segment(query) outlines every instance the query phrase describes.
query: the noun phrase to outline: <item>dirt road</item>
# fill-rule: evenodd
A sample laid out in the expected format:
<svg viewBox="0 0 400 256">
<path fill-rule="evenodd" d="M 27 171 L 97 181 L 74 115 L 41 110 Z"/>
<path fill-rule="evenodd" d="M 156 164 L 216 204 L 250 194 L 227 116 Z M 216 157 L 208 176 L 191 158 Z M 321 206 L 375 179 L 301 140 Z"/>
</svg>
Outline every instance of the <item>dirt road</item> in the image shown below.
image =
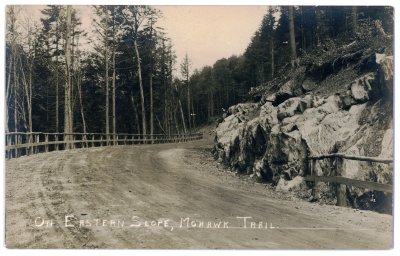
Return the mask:
<svg viewBox="0 0 400 256">
<path fill-rule="evenodd" d="M 196 142 L 176 144 L 106 147 L 46 153 L 6 161 L 6 247 L 11 248 L 246 248 L 303 249 L 338 248 L 386 249 L 392 247 L 392 216 L 370 212 L 309 203 L 299 200 L 281 200 L 262 184 L 248 182 L 237 178 L 229 172 L 221 172 L 209 153 L 211 140 L 206 139 Z"/>
</svg>

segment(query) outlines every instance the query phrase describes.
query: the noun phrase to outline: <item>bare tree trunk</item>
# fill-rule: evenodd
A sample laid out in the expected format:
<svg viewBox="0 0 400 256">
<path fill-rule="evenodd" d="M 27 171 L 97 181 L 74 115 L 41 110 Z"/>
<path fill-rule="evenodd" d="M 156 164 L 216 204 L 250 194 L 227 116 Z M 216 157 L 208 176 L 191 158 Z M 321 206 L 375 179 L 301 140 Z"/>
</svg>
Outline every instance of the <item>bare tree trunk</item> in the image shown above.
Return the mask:
<svg viewBox="0 0 400 256">
<path fill-rule="evenodd" d="M 13 53 L 14 63 L 13 70 L 14 86 L 13 95 L 14 101 L 14 105 L 13 103 L 14 109 L 14 132 L 18 132 L 18 123 L 17 106 L 17 93 L 18 79 L 16 69 L 16 57 L 15 44 L 14 47 Z"/>
<path fill-rule="evenodd" d="M 106 135 L 107 145 L 109 145 L 109 72 L 108 74 L 109 70 L 108 49 L 108 28 L 107 26 L 107 30 L 105 32 L 105 55 L 104 53 L 105 61 L 105 89 L 106 93 L 105 104 L 105 115 Z M 108 12 L 106 9 L 106 22 L 108 26 L 108 24 Z"/>
<path fill-rule="evenodd" d="M 176 85 L 175 86 L 176 96 L 177 96 L 179 107 L 181 114 L 182 121 L 184 132 L 185 135 L 187 132 L 185 121 L 182 105 L 179 97 L 178 92 Z"/>
<path fill-rule="evenodd" d="M 138 70 L 138 75 L 140 91 L 141 104 L 142 120 L 142 134 L 145 135 L 146 135 L 146 117 L 145 108 L 144 95 L 142 78 L 141 69 L 141 63 L 140 56 L 138 48 L 138 46 L 136 38 L 135 38 L 134 42 L 134 46 L 136 55 Z"/>
<path fill-rule="evenodd" d="M 116 70 L 115 47 L 113 49 L 113 66 L 112 85 L 112 113 L 113 131 L 113 138 L 114 142 L 116 140 L 116 136 L 115 134 L 117 133 L 116 128 Z"/>
<path fill-rule="evenodd" d="M 29 125 L 28 123 L 29 131 L 30 132 L 32 132 L 32 87 L 33 81 L 32 77 L 34 60 L 35 56 L 36 47 L 35 46 L 35 38 L 33 38 L 33 42 L 32 43 L 29 35 L 29 49 L 31 49 L 31 43 L 32 45 L 32 51 L 30 52 L 31 56 L 29 56 L 29 78 L 28 89 L 26 93 L 27 101 L 28 115 L 28 119 Z M 48 111 L 46 111 L 46 114 L 48 114 Z M 22 67 L 22 63 L 21 61 L 21 65 Z M 47 99 L 48 101 L 48 96 Z"/>
<path fill-rule="evenodd" d="M 188 74 L 187 75 L 186 79 L 187 85 L 187 101 L 188 117 L 188 125 L 189 133 L 191 133 L 191 116 L 190 99 L 190 90 Z"/>
<path fill-rule="evenodd" d="M 7 14 L 10 15 L 10 32 L 12 33 L 11 46 L 11 63 L 13 63 L 12 67 L 12 71 L 10 69 L 10 73 L 12 72 L 13 82 L 13 86 L 12 91 L 12 93 L 10 88 L 10 96 L 12 100 L 13 98 L 13 116 L 14 132 L 18 132 L 18 127 L 17 106 L 17 89 L 18 81 L 16 69 L 17 64 L 16 51 L 16 34 L 15 36 L 16 17 L 14 11 L 14 7 L 10 5 L 10 12 Z M 15 150 L 16 156 L 18 151 L 19 150 Z M 10 84 L 11 86 L 11 81 Z"/>
<path fill-rule="evenodd" d="M 18 102 L 17 98 L 18 92 L 17 94 L 18 83 L 18 79 L 16 67 L 17 65 L 16 47 L 15 42 L 15 38 L 14 38 L 12 46 L 12 56 L 14 65 L 13 66 L 13 82 L 14 86 L 13 91 L 13 97 L 14 101 L 13 103 L 14 111 L 13 116 L 14 114 L 14 132 L 18 132 L 18 114 L 17 109 L 18 111 L 17 102 Z M 15 151 L 15 157 L 19 157 L 19 153 L 17 149 Z M 14 139 L 17 141 L 15 141 L 16 145 L 18 143 L 17 138 Z"/>
<path fill-rule="evenodd" d="M 158 125 L 161 131 L 165 134 L 166 134 L 166 133 L 157 115 L 155 115 L 155 117 L 158 123 Z"/>
<path fill-rule="evenodd" d="M 151 68 L 149 80 L 150 98 L 150 130 L 151 140 L 153 139 L 154 127 L 154 117 L 153 100 L 153 75 L 152 66 Z"/>
<path fill-rule="evenodd" d="M 77 83 L 79 97 L 80 109 L 82 121 L 83 129 L 83 133 L 87 133 L 86 123 L 84 113 L 82 99 L 82 94 L 81 83 L 81 79 L 80 74 Z"/>
<path fill-rule="evenodd" d="M 28 111 L 28 119 L 27 123 L 25 118 L 24 119 L 27 124 L 28 122 L 28 132 L 32 132 L 32 83 L 32 65 L 31 60 L 29 60 L 28 67 L 28 80 L 26 77 L 25 72 L 22 66 L 22 62 L 20 58 L 21 70 L 20 68 L 20 72 L 22 75 L 22 82 L 23 82 L 26 99 L 26 103 Z M 25 115 L 25 109 L 23 106 L 23 112 L 25 117 Z M 22 106 L 24 105 L 23 103 Z"/>
<path fill-rule="evenodd" d="M 56 56 L 56 123 L 55 132 L 58 133 L 59 131 L 59 82 L 58 65 L 58 56 Z"/>
<path fill-rule="evenodd" d="M 70 133 L 72 133 L 72 111 L 71 98 L 72 94 L 71 77 L 71 37 L 71 23 L 72 23 L 71 19 L 72 13 L 70 4 L 67 7 L 67 14 L 66 47 L 65 51 L 66 63 L 66 78 L 65 93 L 64 116 L 64 128 L 65 138 L 66 143 L 65 146 L 66 149 L 71 149 L 71 144 L 67 142 L 70 141 Z"/>
<path fill-rule="evenodd" d="M 83 132 L 85 135 L 83 136 L 86 136 L 87 130 L 84 112 L 82 98 L 82 94 L 81 81 L 82 81 L 81 77 L 80 56 L 78 53 L 76 62 L 77 64 L 77 78 L 76 80 L 79 100 L 80 110 L 82 120 Z M 77 52 L 79 53 L 78 49 L 79 43 L 79 37 L 78 35 L 76 44 L 77 48 Z"/>
<path fill-rule="evenodd" d="M 71 125 L 70 129 L 72 134 L 74 131 L 74 126 L 73 128 L 74 120 L 74 112 L 77 98 L 75 94 L 75 88 L 74 86 L 75 78 L 74 74 L 76 73 L 76 69 L 75 65 L 76 65 L 75 51 L 77 51 L 78 43 L 75 43 L 75 27 L 72 23 L 71 26 L 71 66 L 70 70 L 71 74 L 71 113 L 70 117 L 71 119 L 70 123 Z M 78 35 L 77 42 L 79 41 L 79 37 Z"/>
<path fill-rule="evenodd" d="M 6 104 L 5 108 L 6 112 L 6 124 L 5 126 L 6 132 L 7 134 L 10 130 L 9 115 L 9 110 L 11 94 L 11 76 L 13 64 L 13 56 L 11 56 L 9 64 L 8 75 L 7 81 L 6 98 Z"/>
<path fill-rule="evenodd" d="M 140 134 L 140 124 L 138 112 L 135 101 L 134 102 L 134 97 L 135 96 L 131 95 L 131 102 L 133 107 L 136 120 L 137 130 L 138 134 Z"/>
<path fill-rule="evenodd" d="M 112 64 L 113 68 L 112 81 L 112 109 L 113 135 L 113 139 L 115 145 L 116 137 L 117 130 L 116 127 L 116 48 L 117 46 L 116 39 L 115 16 L 116 15 L 113 15 L 113 19 L 112 32 L 113 36 L 112 53 Z M 116 142 L 117 146 L 119 142 Z"/>
<path fill-rule="evenodd" d="M 291 62 L 293 68 L 294 66 L 295 68 L 297 59 L 296 46 L 295 38 L 294 19 L 294 11 L 293 6 L 290 6 L 288 7 L 289 11 L 289 30 L 290 38 L 291 56 Z"/>
<path fill-rule="evenodd" d="M 29 80 L 27 96 L 28 117 L 29 127 L 29 132 L 31 132 L 33 131 L 32 122 L 32 82 L 33 84 L 32 78 L 33 60 L 31 60 L 29 71 Z"/>
<path fill-rule="evenodd" d="M 154 70 L 153 63 L 153 50 L 154 46 L 152 41 L 151 43 L 151 48 L 150 55 L 151 53 L 150 60 L 150 69 L 149 80 L 150 100 L 150 130 L 151 140 L 153 144 L 154 125 L 154 111 L 153 92 L 153 68 Z M 151 40 L 153 40 L 153 23 L 151 23 L 150 30 L 150 36 Z"/>
</svg>

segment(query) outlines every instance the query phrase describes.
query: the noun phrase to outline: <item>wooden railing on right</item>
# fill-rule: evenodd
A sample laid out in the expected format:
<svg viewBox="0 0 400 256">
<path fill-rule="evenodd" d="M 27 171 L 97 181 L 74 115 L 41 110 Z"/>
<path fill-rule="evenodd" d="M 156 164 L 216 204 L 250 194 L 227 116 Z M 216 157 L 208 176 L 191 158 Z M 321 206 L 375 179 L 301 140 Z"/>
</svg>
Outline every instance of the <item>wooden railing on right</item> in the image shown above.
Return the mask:
<svg viewBox="0 0 400 256">
<path fill-rule="evenodd" d="M 347 206 L 347 186 L 351 186 L 369 189 L 369 190 L 374 191 L 379 191 L 387 193 L 391 196 L 393 193 L 393 188 L 391 184 L 384 184 L 376 182 L 358 180 L 354 179 L 347 178 L 339 176 L 341 174 L 343 159 L 360 161 L 366 161 L 372 163 L 393 164 L 393 159 L 349 155 L 338 153 L 325 155 L 313 156 L 308 157 L 310 175 L 304 177 L 306 181 L 312 182 L 313 188 L 313 195 L 315 192 L 315 185 L 319 182 L 328 182 L 336 184 L 337 206 Z M 334 160 L 333 162 L 334 176 L 317 176 L 314 169 L 317 160 L 322 160 L 325 159 L 330 159 Z"/>
<path fill-rule="evenodd" d="M 6 133 L 6 157 L 11 158 L 45 152 L 67 149 L 82 148 L 106 146 L 121 145 L 144 144 L 177 143 L 202 139 L 203 137 L 202 133 L 186 134 L 149 134 L 145 135 L 141 134 L 122 134 L 86 133 L 73 133 L 69 134 L 63 133 L 50 133 L 34 132 L 30 133 L 18 132 L 12 132 L 10 133 Z"/>
</svg>

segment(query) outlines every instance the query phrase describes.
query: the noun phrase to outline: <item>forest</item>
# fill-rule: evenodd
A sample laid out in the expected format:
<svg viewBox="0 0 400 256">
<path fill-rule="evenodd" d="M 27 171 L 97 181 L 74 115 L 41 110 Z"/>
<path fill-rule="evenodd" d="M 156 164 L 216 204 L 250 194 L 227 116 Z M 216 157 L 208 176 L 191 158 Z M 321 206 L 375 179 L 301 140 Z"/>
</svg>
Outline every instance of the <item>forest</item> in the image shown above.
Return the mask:
<svg viewBox="0 0 400 256">
<path fill-rule="evenodd" d="M 211 66 L 206 66 L 199 70 L 193 70 L 189 51 L 181 63 L 177 63 L 172 41 L 165 32 L 160 21 L 162 13 L 152 6 L 91 6 L 94 16 L 90 32 L 96 36 L 88 38 L 88 31 L 84 30 L 73 6 L 48 5 L 41 10 L 42 16 L 39 23 L 18 20 L 18 6 L 7 6 L 6 43 L 6 132 L 29 132 L 100 133 L 113 134 L 120 133 L 143 134 L 188 134 L 220 117 L 229 106 L 253 99 L 248 95 L 252 88 L 262 85 L 271 85 L 277 76 L 284 76 L 287 69 L 297 69 L 300 58 L 315 62 L 315 51 L 335 51 L 335 46 L 362 36 L 364 31 L 373 26 L 388 34 L 393 34 L 393 9 L 389 7 L 269 6 L 258 29 L 254 34 L 249 45 L 242 55 L 220 59 Z M 87 41 L 90 47 L 82 47 L 81 41 Z M 22 25 L 25 32 L 21 33 Z"/>
</svg>

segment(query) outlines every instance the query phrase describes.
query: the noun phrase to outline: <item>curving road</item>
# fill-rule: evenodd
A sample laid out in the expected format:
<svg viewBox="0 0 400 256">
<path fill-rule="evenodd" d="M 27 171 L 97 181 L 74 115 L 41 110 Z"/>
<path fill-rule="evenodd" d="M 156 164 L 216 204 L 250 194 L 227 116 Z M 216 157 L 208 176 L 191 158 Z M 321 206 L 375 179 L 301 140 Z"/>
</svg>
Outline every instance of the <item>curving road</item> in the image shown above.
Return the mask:
<svg viewBox="0 0 400 256">
<path fill-rule="evenodd" d="M 283 199 L 264 185 L 239 179 L 214 162 L 209 152 L 213 141 L 208 137 L 201 141 L 177 144 L 125 146 L 84 149 L 46 153 L 6 161 L 6 247 L 11 248 L 241 248 L 306 249 L 387 249 L 392 247 L 392 216 L 365 211 L 314 204 L 294 199 Z"/>
</svg>

